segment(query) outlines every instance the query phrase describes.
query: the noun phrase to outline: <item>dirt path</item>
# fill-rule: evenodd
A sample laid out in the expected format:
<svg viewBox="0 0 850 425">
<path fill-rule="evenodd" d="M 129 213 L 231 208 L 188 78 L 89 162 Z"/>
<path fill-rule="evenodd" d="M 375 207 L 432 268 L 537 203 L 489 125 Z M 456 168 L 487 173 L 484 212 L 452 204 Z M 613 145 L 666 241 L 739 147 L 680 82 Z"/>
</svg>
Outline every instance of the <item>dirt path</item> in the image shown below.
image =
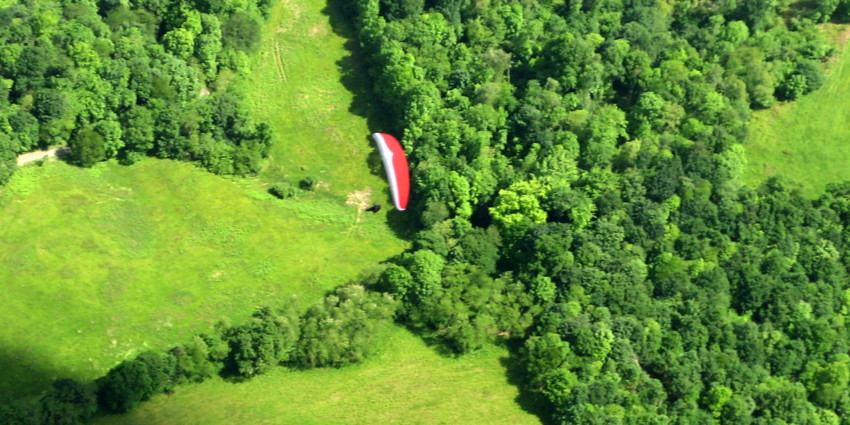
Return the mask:
<svg viewBox="0 0 850 425">
<path fill-rule="evenodd" d="M 56 148 L 48 150 L 38 151 L 23 154 L 17 157 L 17 165 L 21 166 L 33 161 L 39 160 L 46 157 L 51 157 L 60 156 L 66 152 L 67 148 Z"/>
</svg>

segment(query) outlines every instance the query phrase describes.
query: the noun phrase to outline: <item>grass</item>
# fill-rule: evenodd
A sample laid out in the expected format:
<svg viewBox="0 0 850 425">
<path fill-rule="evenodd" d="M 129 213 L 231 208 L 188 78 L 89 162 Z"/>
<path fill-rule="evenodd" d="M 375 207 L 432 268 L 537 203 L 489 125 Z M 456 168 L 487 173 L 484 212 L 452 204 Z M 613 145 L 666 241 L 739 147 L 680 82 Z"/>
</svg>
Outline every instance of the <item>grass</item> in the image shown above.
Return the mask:
<svg viewBox="0 0 850 425">
<path fill-rule="evenodd" d="M 280 201 L 236 181 L 211 175 L 188 164 L 150 159 L 129 168 L 106 162 L 88 170 L 57 163 L 21 169 L 0 193 L 0 282 L 5 297 L 0 314 L 0 367 L 4 372 L 0 381 L 0 396 L 18 396 L 37 392 L 53 378 L 66 377 L 87 380 L 100 376 L 111 366 L 147 347 L 166 348 L 210 327 L 220 317 L 242 322 L 257 306 L 284 302 L 296 294 L 303 306 L 318 299 L 324 292 L 376 267 L 376 263 L 400 252 L 406 244 L 394 236 L 381 215 L 369 216 L 355 224 L 356 209 L 322 193 L 309 193 L 296 200 Z"/>
<path fill-rule="evenodd" d="M 539 418 L 523 410 L 515 401 L 519 396 L 517 388 L 509 383 L 503 365 L 508 353 L 504 349 L 493 347 L 458 358 L 442 357 L 418 338 L 402 328 L 393 326 L 380 339 L 376 354 L 361 364 L 337 369 L 320 369 L 294 372 L 280 368 L 244 383 L 232 383 L 218 379 L 188 387 L 179 388 L 174 394 L 157 396 L 126 415 L 102 417 L 93 422 L 97 425 L 164 425 L 217 424 L 221 423 L 314 425 L 395 424 L 541 424 Z"/>
<path fill-rule="evenodd" d="M 827 81 L 824 86 L 792 103 L 782 104 L 770 109 L 756 112 L 751 117 L 748 138 L 746 142 L 748 165 L 745 172 L 745 181 L 752 186 L 756 186 L 771 176 L 778 175 L 807 197 L 817 197 L 828 183 L 850 180 L 850 125 L 850 105 L 846 102 L 850 91 L 850 57 L 845 46 L 839 59 L 831 64 Z M 830 25 L 824 29 L 837 41 L 846 34 L 847 26 Z"/>
<path fill-rule="evenodd" d="M 102 375 L 109 367 L 147 347 L 167 347 L 211 326 L 219 317 L 241 322 L 255 307 L 297 295 L 304 304 L 403 250 L 406 245 L 397 235 L 407 218 L 393 211 L 360 217 L 346 201 L 353 192 L 360 192 L 362 201 L 388 203 L 386 184 L 375 166 L 374 150 L 368 140 L 367 108 L 354 108 L 364 97 L 353 93 L 364 77 L 343 38 L 335 33 L 322 1 L 290 1 L 274 6 L 263 42 L 253 59 L 256 72 L 247 78 L 235 78 L 231 84 L 242 84 L 248 94 L 246 100 L 259 119 L 271 123 L 276 139 L 268 165 L 257 179 L 230 180 L 210 175 L 188 164 L 150 160 L 129 168 L 106 163 L 88 171 L 57 163 L 22 169 L 0 193 L 0 287 L 5 295 L 0 317 L 0 367 L 5 371 L 0 382 L 0 398 L 38 393 L 52 378 L 67 377 L 86 380 Z M 320 178 L 319 190 L 295 200 L 277 201 L 264 190 L 281 179 L 295 182 L 308 175 Z"/>
<path fill-rule="evenodd" d="M 268 165 L 256 179 L 229 179 L 210 175 L 189 164 L 149 159 L 128 168 L 110 162 L 85 170 L 55 162 L 21 169 L 0 193 L 0 284 L 5 296 L 0 316 L 0 399 L 38 393 L 53 378 L 70 377 L 85 381 L 102 375 L 109 367 L 147 347 L 165 348 L 209 327 L 221 317 L 239 323 L 258 306 L 293 300 L 304 308 L 333 287 L 379 268 L 376 263 L 401 252 L 407 245 L 398 235 L 407 231 L 409 216 L 392 211 L 361 216 L 346 201 L 356 192 L 364 203 L 390 201 L 380 162 L 367 135 L 386 129 L 363 91 L 367 81 L 340 17 L 345 15 L 344 4 L 319 0 L 286 0 L 274 6 L 253 64 L 254 74 L 230 82 L 242 86 L 258 119 L 271 123 L 276 139 Z M 103 416 L 96 424 L 264 423 L 293 424 L 444 424 L 452 423 L 539 424 L 540 420 L 516 403 L 523 398 L 508 377 L 507 350 L 493 347 L 459 358 L 444 357 L 404 329 L 393 325 L 378 338 L 375 355 L 359 366 L 293 372 L 282 368 L 239 385 L 218 379 L 179 388 L 174 395 L 158 396 L 125 416 Z M 319 177 L 319 189 L 287 202 L 274 199 L 264 191 L 280 179 L 295 182 L 307 176 Z"/>
<path fill-rule="evenodd" d="M 368 83 L 365 71 L 350 50 L 357 44 L 339 35 L 349 32 L 343 20 L 329 17 L 344 16 L 343 6 L 333 2 L 330 6 L 321 0 L 284 0 L 281 5 L 272 9 L 258 52 L 252 59 L 252 74 L 243 80 L 241 85 L 248 94 L 246 100 L 258 118 L 270 123 L 278 140 L 272 149 L 270 165 L 260 175 L 269 182 L 284 179 L 297 180 L 311 175 L 328 185 L 327 192 L 341 196 L 356 191 L 373 190 L 375 202 L 388 203 L 388 193 L 383 170 L 373 144 L 369 139 L 370 133 L 383 129 L 363 90 Z"/>
</svg>

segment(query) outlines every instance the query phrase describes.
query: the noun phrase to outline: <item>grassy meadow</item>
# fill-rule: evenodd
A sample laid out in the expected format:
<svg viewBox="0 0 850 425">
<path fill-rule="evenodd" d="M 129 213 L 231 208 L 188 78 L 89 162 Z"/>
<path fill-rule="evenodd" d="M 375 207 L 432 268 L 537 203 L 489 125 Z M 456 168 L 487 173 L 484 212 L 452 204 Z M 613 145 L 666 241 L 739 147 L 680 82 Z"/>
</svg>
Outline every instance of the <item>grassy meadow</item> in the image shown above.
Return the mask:
<svg viewBox="0 0 850 425">
<path fill-rule="evenodd" d="M 320 369 L 293 372 L 281 368 L 243 383 L 233 383 L 218 379 L 192 386 L 178 388 L 173 395 L 160 395 L 125 415 L 100 417 L 94 424 L 101 425 L 277 424 L 281 425 L 430 424 L 503 424 L 507 425 L 540 424 L 540 419 L 522 409 L 516 400 L 520 395 L 516 387 L 509 383 L 503 363 L 508 355 L 504 349 L 493 347 L 458 358 L 443 357 L 405 329 L 393 325 L 379 340 L 376 354 L 360 364 L 337 369 Z"/>
<path fill-rule="evenodd" d="M 827 183 L 850 180 L 850 106 L 847 101 L 850 90 L 850 56 L 844 44 L 840 56 L 830 64 L 827 82 L 819 89 L 791 103 L 781 104 L 769 109 L 756 112 L 751 117 L 746 145 L 748 162 L 745 172 L 745 181 L 752 186 L 756 186 L 771 176 L 780 175 L 791 187 L 799 189 L 804 196 L 815 197 L 822 193 Z M 846 41 L 848 26 L 829 25 L 824 29 L 838 42 Z"/>
<path fill-rule="evenodd" d="M 276 138 L 269 165 L 260 175 L 266 181 L 295 180 L 311 175 L 319 178 L 328 193 L 343 196 L 355 191 L 372 193 L 374 202 L 390 203 L 379 158 L 369 137 L 372 132 L 384 129 L 365 92 L 368 82 L 365 71 L 350 50 L 357 43 L 339 34 L 348 35 L 342 1 L 331 0 L 329 5 L 325 0 L 284 0 L 272 9 L 258 52 L 252 59 L 252 73 L 239 82 L 248 94 L 245 100 L 257 118 L 270 123 Z"/>
<path fill-rule="evenodd" d="M 189 164 L 151 159 L 127 168 L 110 162 L 85 170 L 58 163 L 22 168 L 0 193 L 0 274 L 5 300 L 0 316 L 0 367 L 4 372 L 0 381 L 0 395 L 13 396 L 38 391 L 51 379 L 64 376 L 87 380 L 100 376 L 110 367 L 146 347 L 165 348 L 209 327 L 221 317 L 241 322 L 258 306 L 285 302 L 294 296 L 303 307 L 319 299 L 324 292 L 375 267 L 376 263 L 402 251 L 406 243 L 396 238 L 383 217 L 371 215 L 356 223 L 356 208 L 320 194 L 306 193 L 296 200 L 280 201 L 251 186 L 255 184 L 213 176 Z"/>
<path fill-rule="evenodd" d="M 291 1 L 275 6 L 264 41 L 253 59 L 256 73 L 246 78 L 233 77 L 230 84 L 243 84 L 249 94 L 246 100 L 260 119 L 270 122 L 275 132 L 275 146 L 265 171 L 255 179 L 227 179 L 206 173 L 189 164 L 149 159 L 128 168 L 110 162 L 86 171 L 60 163 L 24 167 L 0 193 L 0 279 L 7 300 L 0 314 L 0 368 L 6 371 L 0 381 L 0 398 L 38 393 L 52 379 L 65 376 L 83 380 L 96 378 L 117 362 L 147 347 L 166 347 L 210 326 L 221 317 L 240 322 L 258 306 L 296 297 L 306 306 L 326 291 L 376 267 L 378 262 L 400 253 L 407 244 L 396 235 L 403 224 L 398 214 L 359 215 L 356 203 L 387 202 L 386 182 L 368 163 L 373 150 L 366 136 L 371 132 L 364 117 L 348 112 L 356 97 L 343 82 L 348 71 L 336 61 L 352 61 L 345 47 L 346 39 L 334 33 L 321 1 Z M 320 179 L 318 190 L 294 200 L 278 201 L 264 191 L 279 180 L 297 181 L 309 175 Z"/>
<path fill-rule="evenodd" d="M 0 193 L 0 284 L 6 300 L 0 312 L 0 399 L 38 394 L 53 378 L 70 377 L 87 382 L 144 348 L 167 348 L 211 327 L 220 318 L 240 323 L 258 306 L 294 302 L 305 308 L 333 287 L 380 269 L 378 263 L 401 252 L 409 244 L 401 236 L 409 229 L 409 217 L 386 208 L 378 214 L 360 214 L 354 203 L 390 202 L 383 172 L 368 134 L 386 129 L 364 94 L 367 80 L 345 27 L 343 2 L 316 0 L 284 0 L 274 6 L 248 76 L 232 76 L 229 84 L 241 84 L 256 118 L 271 123 L 276 139 L 267 165 L 257 178 L 239 179 L 214 176 L 190 164 L 152 159 L 127 167 L 109 161 L 86 170 L 58 162 L 25 166 Z M 220 380 L 179 388 L 174 395 L 156 397 L 128 415 L 98 418 L 100 424 L 261 423 L 300 424 L 427 424 L 460 423 L 533 424 L 540 420 L 519 406 L 519 389 L 509 382 L 505 349 L 493 347 L 459 358 L 444 357 L 404 329 L 392 325 L 378 341 L 377 354 L 359 366 L 291 372 L 281 368 L 240 385 Z M 272 198 L 265 189 L 283 179 L 294 183 L 306 176 L 319 177 L 319 188 L 286 202 Z"/>
</svg>

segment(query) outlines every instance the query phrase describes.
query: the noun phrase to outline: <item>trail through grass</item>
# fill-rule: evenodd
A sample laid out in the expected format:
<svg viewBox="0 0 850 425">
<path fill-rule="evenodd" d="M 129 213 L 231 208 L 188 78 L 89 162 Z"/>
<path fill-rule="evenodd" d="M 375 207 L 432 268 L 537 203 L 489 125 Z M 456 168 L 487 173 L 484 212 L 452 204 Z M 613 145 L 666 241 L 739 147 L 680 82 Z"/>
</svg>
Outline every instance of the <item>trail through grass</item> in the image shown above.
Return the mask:
<svg viewBox="0 0 850 425">
<path fill-rule="evenodd" d="M 241 83 L 248 95 L 246 100 L 258 118 L 270 123 L 278 140 L 271 152 L 272 162 L 260 176 L 269 181 L 285 179 L 296 180 L 308 176 L 317 176 L 328 192 L 340 196 L 356 191 L 372 189 L 373 196 L 370 200 L 383 203 L 387 201 L 387 188 L 374 147 L 368 136 L 381 128 L 371 128 L 364 117 L 375 115 L 362 91 L 367 85 L 366 74 L 348 49 L 357 44 L 335 33 L 346 30 L 345 16 L 341 16 L 343 5 L 331 6 L 320 0 L 284 0 L 280 6 L 272 9 L 258 54 L 254 55 L 252 65 L 253 73 Z"/>
<path fill-rule="evenodd" d="M 455 359 L 441 356 L 403 328 L 393 326 L 379 340 L 378 353 L 361 364 L 337 369 L 322 369 L 293 372 L 280 368 L 244 383 L 230 383 L 219 379 L 189 387 L 179 388 L 175 394 L 158 396 L 126 415 L 103 417 L 93 423 L 100 425 L 115 425 L 264 424 L 296 425 L 417 424 L 502 424 L 509 425 L 540 424 L 540 419 L 522 410 L 515 400 L 519 395 L 518 390 L 508 382 L 502 362 L 507 358 L 507 351 L 493 347 Z"/>
<path fill-rule="evenodd" d="M 778 175 L 807 196 L 815 197 L 822 193 L 827 183 L 850 180 L 850 102 L 850 57 L 845 46 L 839 59 L 832 64 L 827 81 L 824 86 L 792 103 L 779 105 L 770 109 L 756 112 L 751 116 L 748 138 L 746 142 L 748 165 L 745 171 L 745 181 L 752 186 L 756 186 L 771 176 Z M 839 36 L 848 30 L 848 26 L 830 26 L 828 31 Z"/>
<path fill-rule="evenodd" d="M 304 193 L 300 199 L 280 201 L 236 181 L 211 175 L 188 164 L 150 159 L 128 168 L 110 162 L 88 170 L 57 163 L 21 169 L 0 193 L 0 274 L 4 300 L 0 315 L 0 395 L 15 396 L 39 391 L 53 378 L 66 377 L 87 380 L 100 376 L 111 366 L 147 347 L 164 348 L 187 340 L 190 334 L 207 329 L 220 317 L 240 322 L 258 306 L 279 304 L 296 295 L 302 305 L 314 302 L 326 291 L 353 278 L 403 249 L 404 242 L 395 238 L 382 216 L 368 216 L 355 225 L 356 209 L 320 194 Z"/>
</svg>

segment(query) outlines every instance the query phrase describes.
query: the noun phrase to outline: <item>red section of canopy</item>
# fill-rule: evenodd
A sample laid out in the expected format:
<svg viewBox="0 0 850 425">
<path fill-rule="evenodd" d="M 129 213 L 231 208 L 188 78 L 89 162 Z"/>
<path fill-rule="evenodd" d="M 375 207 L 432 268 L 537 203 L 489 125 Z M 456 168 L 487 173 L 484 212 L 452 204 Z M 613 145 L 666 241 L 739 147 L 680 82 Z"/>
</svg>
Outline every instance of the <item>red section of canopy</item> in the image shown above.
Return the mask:
<svg viewBox="0 0 850 425">
<path fill-rule="evenodd" d="M 383 133 L 373 133 L 373 138 L 378 145 L 386 170 L 389 183 L 391 187 L 395 205 L 398 210 L 405 210 L 408 204 L 410 188 L 409 168 L 406 156 L 401 145 L 395 137 L 391 135 Z"/>
</svg>

